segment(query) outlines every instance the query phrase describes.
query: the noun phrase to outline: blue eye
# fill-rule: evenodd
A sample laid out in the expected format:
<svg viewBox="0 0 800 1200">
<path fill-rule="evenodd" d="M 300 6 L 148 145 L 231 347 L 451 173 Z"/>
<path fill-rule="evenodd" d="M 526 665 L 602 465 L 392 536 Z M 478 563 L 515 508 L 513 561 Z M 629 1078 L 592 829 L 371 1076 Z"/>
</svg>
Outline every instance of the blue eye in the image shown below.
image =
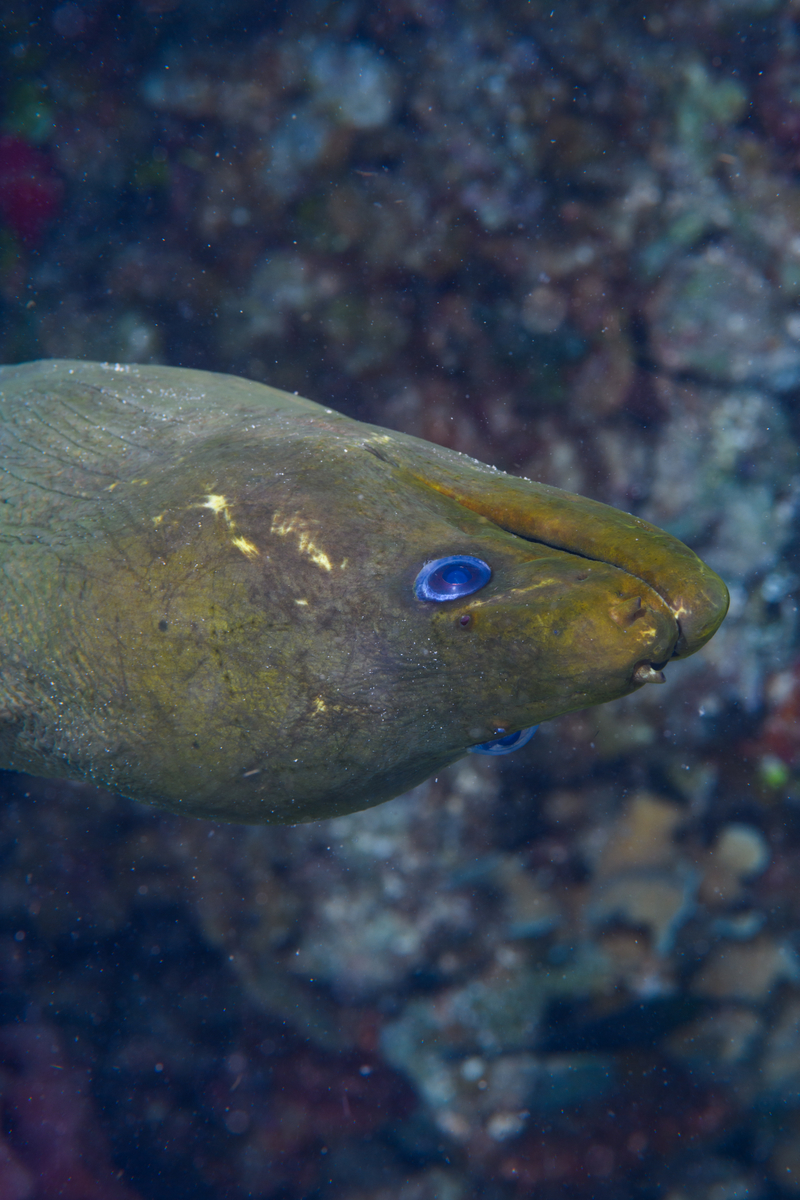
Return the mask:
<svg viewBox="0 0 800 1200">
<path fill-rule="evenodd" d="M 491 568 L 482 560 L 466 555 L 455 555 L 431 561 L 425 564 L 415 580 L 414 591 L 418 599 L 432 601 L 444 601 L 461 598 L 474 592 L 485 586 L 491 578 Z"/>
<path fill-rule="evenodd" d="M 538 726 L 533 726 L 474 746 L 469 749 L 468 753 L 491 755 L 504 755 L 514 751 L 528 743 L 538 728 Z"/>
</svg>

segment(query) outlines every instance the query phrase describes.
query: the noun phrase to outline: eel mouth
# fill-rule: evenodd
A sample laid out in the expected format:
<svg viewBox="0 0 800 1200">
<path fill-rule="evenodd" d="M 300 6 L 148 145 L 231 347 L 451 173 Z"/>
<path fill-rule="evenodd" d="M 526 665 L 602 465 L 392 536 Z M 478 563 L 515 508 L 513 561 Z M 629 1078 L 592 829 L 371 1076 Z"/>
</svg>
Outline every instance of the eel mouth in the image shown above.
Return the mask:
<svg viewBox="0 0 800 1200">
<path fill-rule="evenodd" d="M 428 455 L 424 471 L 411 469 L 417 480 L 489 520 L 507 532 L 554 549 L 565 551 L 578 557 L 615 567 L 643 583 L 660 597 L 674 617 L 679 631 L 671 657 L 685 658 L 699 650 L 718 629 L 729 609 L 728 587 L 694 552 L 672 535 L 643 520 L 615 508 L 550 486 L 477 468 L 462 475 L 433 455 Z M 639 682 L 657 682 L 663 662 L 638 666 Z"/>
</svg>

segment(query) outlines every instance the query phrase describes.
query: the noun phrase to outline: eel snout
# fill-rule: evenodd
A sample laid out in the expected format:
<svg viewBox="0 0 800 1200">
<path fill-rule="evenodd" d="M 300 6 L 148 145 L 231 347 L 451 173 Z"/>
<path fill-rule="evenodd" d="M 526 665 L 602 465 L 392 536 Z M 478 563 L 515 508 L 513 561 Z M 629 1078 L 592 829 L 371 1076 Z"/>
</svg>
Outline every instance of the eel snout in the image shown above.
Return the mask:
<svg viewBox="0 0 800 1200">
<path fill-rule="evenodd" d="M 662 599 L 677 623 L 678 634 L 670 657 L 685 658 L 699 650 L 716 632 L 728 611 L 729 595 L 725 583 L 691 549 L 670 534 L 637 517 L 607 505 L 543 484 L 496 473 L 487 478 L 486 468 L 458 475 L 430 453 L 418 478 L 507 531 L 534 542 L 617 568 L 644 584 Z M 662 664 L 642 663 L 638 682 L 654 682 Z"/>
</svg>

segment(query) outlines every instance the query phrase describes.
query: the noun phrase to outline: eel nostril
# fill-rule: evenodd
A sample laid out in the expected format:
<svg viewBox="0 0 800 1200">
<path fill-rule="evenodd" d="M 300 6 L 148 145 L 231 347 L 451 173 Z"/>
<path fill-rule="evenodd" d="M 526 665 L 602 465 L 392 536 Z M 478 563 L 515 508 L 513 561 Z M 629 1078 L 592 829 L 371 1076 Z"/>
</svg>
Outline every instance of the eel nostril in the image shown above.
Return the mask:
<svg viewBox="0 0 800 1200">
<path fill-rule="evenodd" d="M 652 664 L 646 663 L 640 663 L 635 669 L 633 673 L 633 681 L 638 684 L 651 683 L 665 683 L 665 678 L 663 671 L 659 669 Z"/>
</svg>

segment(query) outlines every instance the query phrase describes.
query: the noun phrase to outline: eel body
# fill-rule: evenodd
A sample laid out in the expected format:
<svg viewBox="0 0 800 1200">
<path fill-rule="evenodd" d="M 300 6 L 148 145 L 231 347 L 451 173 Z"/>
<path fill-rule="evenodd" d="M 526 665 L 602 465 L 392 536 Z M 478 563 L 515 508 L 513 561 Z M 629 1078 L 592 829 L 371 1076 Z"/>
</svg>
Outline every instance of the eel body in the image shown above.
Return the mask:
<svg viewBox="0 0 800 1200">
<path fill-rule="evenodd" d="M 415 438 L 360 423 L 316 404 L 239 378 L 174 368 L 49 361 L 0 369 L 0 766 L 39 775 L 80 779 L 177 811 L 243 822 L 293 822 L 331 816 L 377 804 L 413 786 L 481 742 L 575 709 L 625 696 L 656 676 L 668 660 L 692 654 L 712 636 L 728 609 L 725 585 L 688 547 L 644 521 L 590 500 L 513 476 Z M 490 581 L 470 595 L 440 603 L 419 599 L 413 585 L 424 563 L 454 555 L 473 556 L 491 567 Z"/>
</svg>

